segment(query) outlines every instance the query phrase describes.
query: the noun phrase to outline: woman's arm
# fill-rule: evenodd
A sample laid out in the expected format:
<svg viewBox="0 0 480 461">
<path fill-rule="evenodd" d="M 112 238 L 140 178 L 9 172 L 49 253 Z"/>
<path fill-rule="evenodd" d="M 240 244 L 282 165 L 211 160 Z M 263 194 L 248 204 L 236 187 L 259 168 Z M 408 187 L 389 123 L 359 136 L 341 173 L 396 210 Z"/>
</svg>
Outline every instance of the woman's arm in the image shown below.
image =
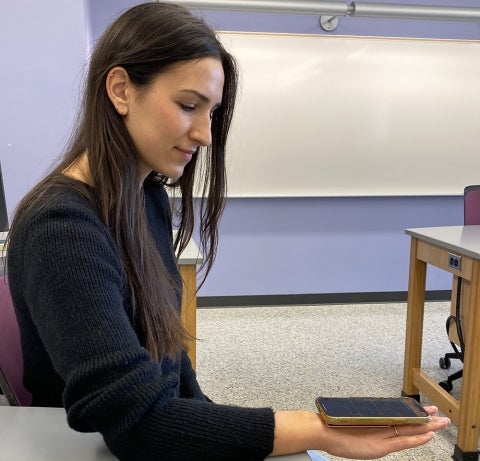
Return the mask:
<svg viewBox="0 0 480 461">
<path fill-rule="evenodd" d="M 316 449 L 328 452 L 333 455 L 350 459 L 374 459 L 382 457 L 390 453 L 420 446 L 433 438 L 435 432 L 447 426 L 451 421 L 447 418 L 432 416 L 438 411 L 436 407 L 426 407 L 427 412 L 432 415 L 431 420 L 428 424 L 397 426 L 398 435 L 393 427 L 363 428 L 332 428 L 325 424 L 318 413 L 307 411 L 279 411 L 275 413 L 275 434 L 273 456 L 304 451 L 308 449 Z"/>
<path fill-rule="evenodd" d="M 142 461 L 156 460 L 160 457 L 173 461 L 210 461 L 217 460 L 258 461 L 265 458 L 273 450 L 274 416 L 271 408 L 244 408 L 214 404 L 206 400 L 196 382 L 188 357 L 184 356 L 184 366 L 167 358 L 160 362 L 153 361 L 135 333 L 129 317 L 128 294 L 125 289 L 120 259 L 108 233 L 88 206 L 72 202 L 67 208 L 65 197 L 61 203 L 26 219 L 24 227 L 18 229 L 10 244 L 10 288 L 28 324 L 24 332 L 29 342 L 28 350 L 34 350 L 38 344 L 45 352 L 40 358 L 34 353 L 29 354 L 31 376 L 35 375 L 34 394 L 42 395 L 49 390 L 44 384 L 53 374 L 65 383 L 63 394 L 56 397 L 59 402 L 63 399 L 70 427 L 83 432 L 99 431 L 113 453 L 121 460 Z"/>
</svg>

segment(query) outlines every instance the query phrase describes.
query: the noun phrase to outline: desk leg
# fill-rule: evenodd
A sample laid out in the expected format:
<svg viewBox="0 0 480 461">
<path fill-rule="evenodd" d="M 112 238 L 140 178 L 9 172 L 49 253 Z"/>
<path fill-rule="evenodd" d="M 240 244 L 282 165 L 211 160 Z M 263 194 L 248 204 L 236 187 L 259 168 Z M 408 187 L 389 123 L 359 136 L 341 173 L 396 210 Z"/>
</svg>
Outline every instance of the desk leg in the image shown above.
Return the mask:
<svg viewBox="0 0 480 461">
<path fill-rule="evenodd" d="M 480 432 L 480 401 L 479 397 L 480 381 L 480 337 L 478 333 L 480 329 L 480 261 L 476 260 L 473 263 L 472 282 L 463 281 L 462 288 L 468 290 L 465 297 L 468 301 L 466 324 L 464 362 L 461 397 L 460 402 L 460 412 L 458 424 L 458 434 L 453 459 L 459 461 L 478 461 L 478 439 Z"/>
<path fill-rule="evenodd" d="M 404 375 L 402 395 L 414 397 L 419 401 L 419 390 L 415 386 L 413 382 L 413 369 L 420 369 L 421 361 L 424 311 L 426 276 L 426 263 L 417 259 L 417 254 L 418 240 L 412 237 L 411 246 L 409 276 L 408 296 L 407 303 L 407 315 L 404 368 Z"/>
<path fill-rule="evenodd" d="M 194 369 L 196 368 L 196 311 L 197 307 L 196 288 L 196 265 L 192 264 L 180 264 L 180 271 L 183 282 L 183 293 L 181 313 L 181 317 L 185 327 L 186 331 L 189 336 L 188 343 L 188 353 Z"/>
</svg>

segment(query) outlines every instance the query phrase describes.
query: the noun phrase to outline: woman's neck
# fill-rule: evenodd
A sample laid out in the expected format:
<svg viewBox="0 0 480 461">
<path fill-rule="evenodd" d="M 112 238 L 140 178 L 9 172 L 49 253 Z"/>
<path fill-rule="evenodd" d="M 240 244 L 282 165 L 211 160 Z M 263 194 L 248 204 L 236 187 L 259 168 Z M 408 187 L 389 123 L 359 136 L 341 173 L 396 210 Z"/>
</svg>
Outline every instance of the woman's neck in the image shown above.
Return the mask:
<svg viewBox="0 0 480 461">
<path fill-rule="evenodd" d="M 63 170 L 63 174 L 73 179 L 78 180 L 87 184 L 93 186 L 88 160 L 87 152 L 86 151 L 80 155 L 73 163 Z"/>
</svg>

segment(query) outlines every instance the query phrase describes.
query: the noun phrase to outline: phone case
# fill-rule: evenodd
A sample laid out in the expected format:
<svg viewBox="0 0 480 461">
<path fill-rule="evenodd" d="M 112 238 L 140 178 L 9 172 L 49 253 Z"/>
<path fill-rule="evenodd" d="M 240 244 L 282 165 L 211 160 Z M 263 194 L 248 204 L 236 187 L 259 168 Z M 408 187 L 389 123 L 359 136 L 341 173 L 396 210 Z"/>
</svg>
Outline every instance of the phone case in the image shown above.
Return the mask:
<svg viewBox="0 0 480 461">
<path fill-rule="evenodd" d="M 429 415 L 417 401 L 410 397 L 388 398 L 356 397 L 348 398 L 338 398 L 318 397 L 315 401 L 316 406 L 325 422 L 329 425 L 336 426 L 381 426 L 428 423 L 430 419 Z"/>
</svg>

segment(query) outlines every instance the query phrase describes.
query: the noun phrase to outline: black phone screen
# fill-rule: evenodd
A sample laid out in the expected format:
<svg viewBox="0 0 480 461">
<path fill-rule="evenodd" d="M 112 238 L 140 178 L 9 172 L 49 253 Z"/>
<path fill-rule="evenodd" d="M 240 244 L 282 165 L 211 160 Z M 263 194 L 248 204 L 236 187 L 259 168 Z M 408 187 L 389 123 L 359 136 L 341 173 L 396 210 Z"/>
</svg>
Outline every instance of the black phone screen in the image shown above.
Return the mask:
<svg viewBox="0 0 480 461">
<path fill-rule="evenodd" d="M 322 398 L 321 404 L 327 414 L 333 417 L 404 417 L 408 416 L 415 417 L 426 414 L 425 410 L 418 405 L 412 404 L 411 399 L 399 398 Z"/>
</svg>

